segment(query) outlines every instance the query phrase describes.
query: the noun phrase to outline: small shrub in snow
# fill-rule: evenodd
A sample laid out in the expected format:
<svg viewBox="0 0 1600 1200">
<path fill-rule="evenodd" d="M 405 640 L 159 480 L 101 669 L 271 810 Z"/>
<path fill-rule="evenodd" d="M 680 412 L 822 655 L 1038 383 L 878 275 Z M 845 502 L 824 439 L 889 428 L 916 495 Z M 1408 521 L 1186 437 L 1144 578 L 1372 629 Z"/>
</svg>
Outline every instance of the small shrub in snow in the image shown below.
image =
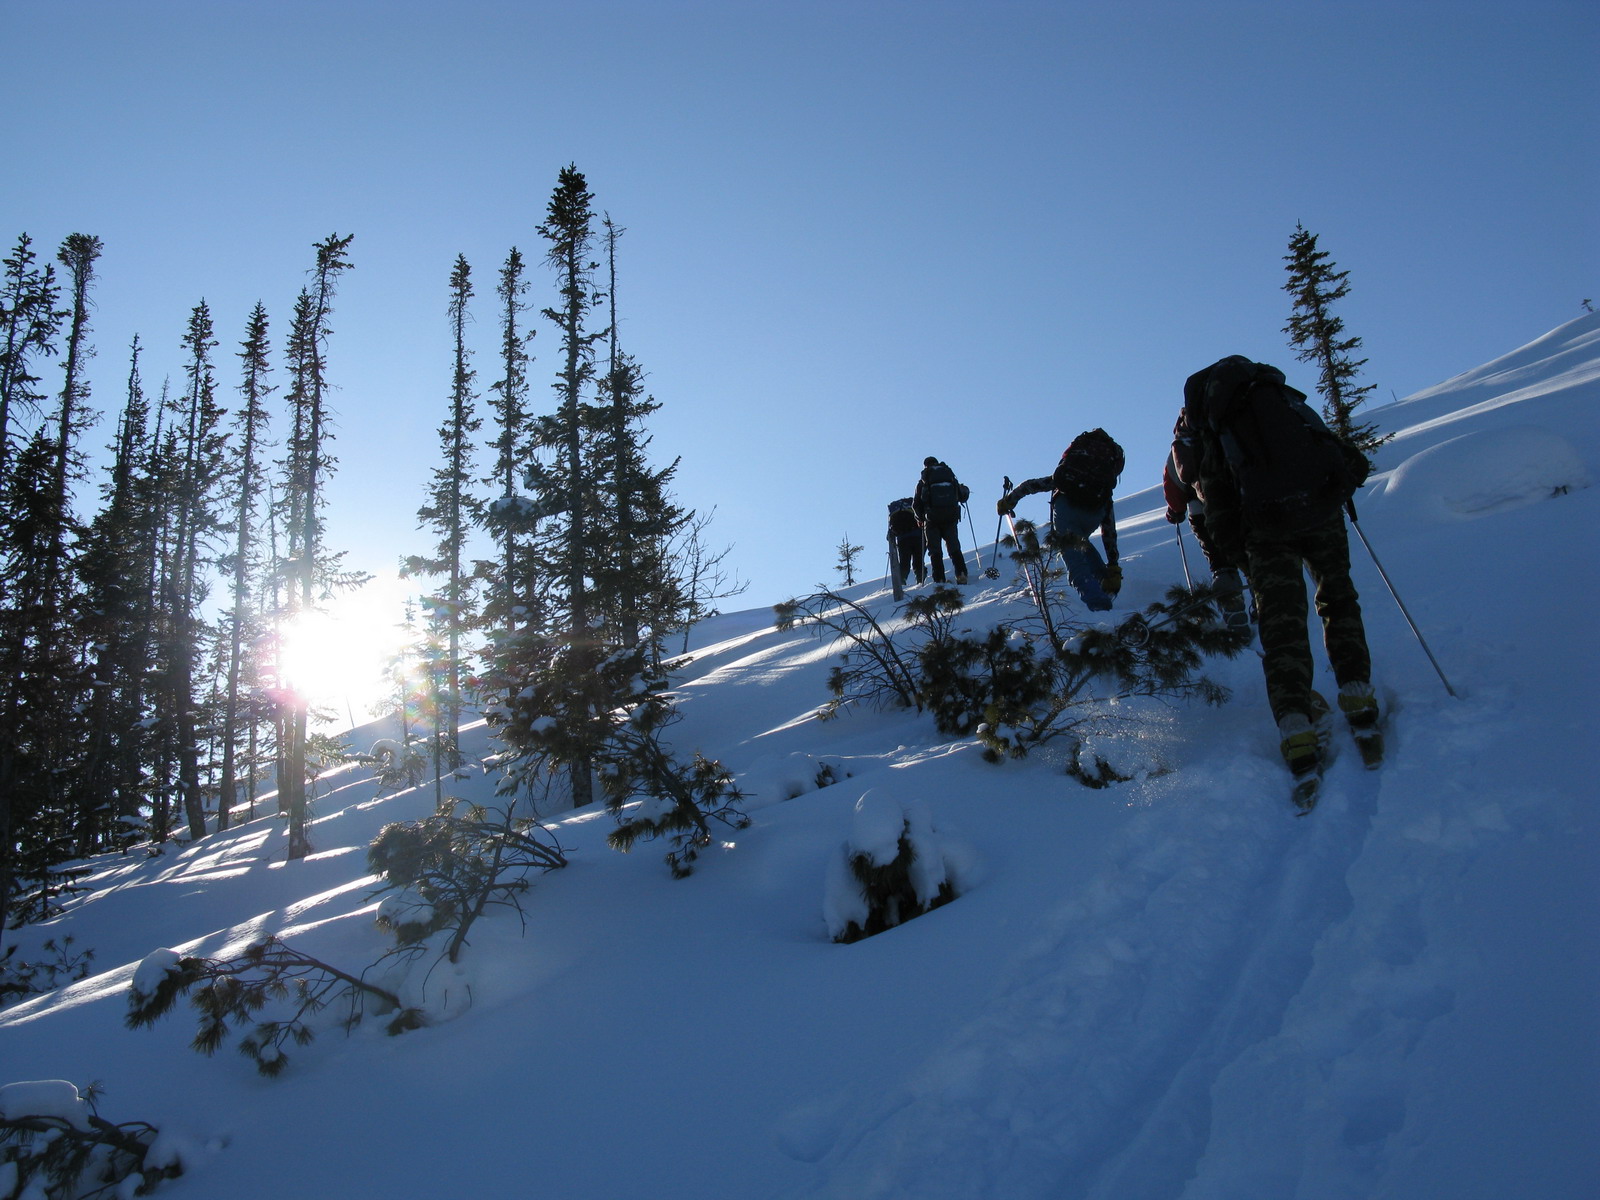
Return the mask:
<svg viewBox="0 0 1600 1200">
<path fill-rule="evenodd" d="M 182 1163 L 169 1146 L 158 1146 L 158 1130 L 143 1121 L 114 1124 L 101 1118 L 96 1110 L 97 1090 L 92 1087 L 81 1093 L 74 1084 L 60 1079 L 13 1083 L 0 1088 L 0 1194 L 6 1197 L 79 1198 L 146 1195 L 160 1180 L 182 1175 Z"/>
<path fill-rule="evenodd" d="M 699 852 L 712 842 L 712 822 L 743 829 L 750 821 L 738 806 L 743 797 L 721 764 L 697 752 L 686 763 L 665 744 L 664 733 L 678 719 L 665 676 L 644 645 L 630 650 L 619 649 L 579 672 L 571 649 L 553 650 L 555 666 L 514 682 L 508 675 L 488 688 L 487 718 L 508 749 L 496 763 L 502 774 L 501 793 L 509 795 L 537 788 L 559 768 L 585 767 L 592 772 L 618 825 L 607 840 L 613 848 L 626 853 L 639 841 L 666 837 L 673 847 L 664 857 L 675 878 L 690 875 Z"/>
<path fill-rule="evenodd" d="M 379 890 L 393 892 L 379 908 L 378 923 L 393 932 L 403 946 L 416 946 L 439 931 L 451 931 L 443 956 L 457 962 L 473 923 L 491 907 L 507 905 L 521 912 L 519 896 L 529 888 L 529 872 L 554 870 L 567 864 L 563 853 L 534 818 L 517 817 L 515 800 L 499 811 L 451 800 L 434 816 L 418 821 L 390 823 L 382 828 L 367 849 L 369 868 L 383 880 Z"/>
<path fill-rule="evenodd" d="M 347 1029 L 360 1022 L 369 1005 L 376 1014 L 394 1014 L 385 1027 L 392 1035 L 418 1027 L 424 1022 L 420 1010 L 404 1007 L 396 994 L 293 949 L 275 937 L 267 937 L 230 958 L 183 957 L 170 950 L 156 950 L 141 963 L 130 986 L 126 1025 L 135 1029 L 154 1024 L 185 994 L 199 1015 L 199 1025 L 191 1046 L 201 1054 L 212 1055 L 228 1038 L 235 1025 L 252 1024 L 252 1030 L 238 1041 L 239 1052 L 252 1059 L 261 1075 L 276 1076 L 287 1066 L 286 1044 L 307 1045 L 316 1035 L 310 1019 L 330 1004 L 338 1001 L 346 1007 L 343 1023 Z M 277 1016 L 261 1019 L 274 1003 Z"/>
<path fill-rule="evenodd" d="M 873 789 L 861 796 L 854 811 L 850 836 L 831 866 L 823 912 L 833 941 L 848 943 L 885 931 L 956 898 L 941 842 L 923 806 L 905 806 L 882 789 Z"/>
<path fill-rule="evenodd" d="M 891 636 L 863 606 L 826 590 L 776 607 L 779 629 L 807 623 L 834 634 L 845 649 L 828 682 L 833 697 L 818 716 L 832 717 L 849 704 L 898 705 L 930 712 L 941 734 L 977 737 L 989 761 L 1024 757 L 1036 746 L 1063 736 L 1074 742 L 1102 719 L 1106 703 L 1138 696 L 1223 703 L 1226 690 L 1198 672 L 1205 655 L 1235 656 L 1250 643 L 1250 632 L 1227 628 L 1213 613 L 1213 588 L 1170 589 L 1165 600 L 1145 608 L 1137 640 L 1076 619 L 1058 589 L 1044 588 L 1045 604 L 1024 620 L 999 623 L 978 637 L 955 629 L 964 600 L 958 589 L 940 587 L 905 604 L 906 627 Z M 1038 578 L 1056 579 L 1029 523 L 1017 521 L 1020 547 L 1013 556 Z"/>
<path fill-rule="evenodd" d="M 414 743 L 402 743 L 394 739 L 384 738 L 375 742 L 366 760 L 374 766 L 378 782 L 378 794 L 418 786 L 426 775 L 427 760 Z"/>
<path fill-rule="evenodd" d="M 829 687 L 833 697 L 817 714 L 822 719 L 832 719 L 850 704 L 862 703 L 879 707 L 906 707 L 921 711 L 914 660 L 903 651 L 862 604 L 825 589 L 802 598 L 790 600 L 774 606 L 777 628 L 784 630 L 803 625 L 810 626 L 820 635 L 833 634 L 842 648 L 840 664 L 830 674 Z"/>
<path fill-rule="evenodd" d="M 26 961 L 15 958 L 16 946 L 8 947 L 0 959 L 0 1007 L 27 996 L 52 990 L 64 984 L 81 980 L 87 977 L 94 950 L 73 951 L 74 938 L 67 934 L 59 944 L 53 939 L 46 941 L 41 948 L 53 956 L 50 960 Z"/>
</svg>

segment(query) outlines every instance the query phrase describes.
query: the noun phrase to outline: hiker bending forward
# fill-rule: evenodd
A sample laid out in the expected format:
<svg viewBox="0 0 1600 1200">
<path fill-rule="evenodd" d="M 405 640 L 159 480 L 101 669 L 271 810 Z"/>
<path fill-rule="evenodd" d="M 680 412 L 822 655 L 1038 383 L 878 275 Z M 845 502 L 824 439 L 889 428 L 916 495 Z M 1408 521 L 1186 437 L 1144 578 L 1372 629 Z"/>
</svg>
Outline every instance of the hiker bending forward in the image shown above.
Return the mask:
<svg viewBox="0 0 1600 1200">
<path fill-rule="evenodd" d="M 1339 687 L 1338 703 L 1356 737 L 1375 735 L 1379 714 L 1371 677 L 1371 663 L 1357 593 L 1351 579 L 1347 533 L 1342 510 L 1370 469 L 1361 452 L 1336 438 L 1277 368 L 1232 355 L 1191 376 L 1185 384 L 1185 411 L 1201 447 L 1199 488 L 1211 537 L 1232 562 L 1244 562 L 1257 605 L 1267 698 L 1280 733 L 1282 757 L 1297 776 L 1318 767 L 1323 753 L 1315 728 L 1328 706 L 1313 689 L 1314 665 L 1308 625 L 1305 573 L 1311 574 L 1326 653 Z"/>
<path fill-rule="evenodd" d="M 1002 497 L 996 506 L 1000 515 L 1010 515 L 1021 497 L 1050 490 L 1050 530 L 1046 543 L 1059 549 L 1067 566 L 1069 581 L 1090 611 L 1110 610 L 1122 584 L 1112 493 L 1125 463 L 1122 449 L 1104 430 L 1097 428 L 1074 438 L 1052 474 L 1025 481 Z M 1098 529 L 1105 554 L 1103 558 L 1088 538 Z"/>
</svg>

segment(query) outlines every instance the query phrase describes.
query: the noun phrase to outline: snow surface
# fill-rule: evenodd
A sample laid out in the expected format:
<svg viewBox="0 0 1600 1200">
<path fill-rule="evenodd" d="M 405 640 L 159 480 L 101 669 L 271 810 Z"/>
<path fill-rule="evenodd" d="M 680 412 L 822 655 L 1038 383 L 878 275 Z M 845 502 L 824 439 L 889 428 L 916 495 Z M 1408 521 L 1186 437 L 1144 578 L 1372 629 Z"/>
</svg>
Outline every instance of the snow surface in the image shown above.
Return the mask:
<svg viewBox="0 0 1600 1200">
<path fill-rule="evenodd" d="M 371 773 L 351 766 L 322 776 L 310 858 L 288 864 L 282 825 L 263 817 L 193 845 L 96 861 L 93 888 L 56 921 L 14 934 L 24 958 L 65 933 L 96 952 L 97 975 L 0 1012 L 0 1079 L 49 1105 L 98 1080 L 102 1117 L 153 1122 L 189 1170 L 156 1194 L 253 1200 L 291 1195 L 390 1198 L 1076 1200 L 1580 1199 L 1600 1195 L 1600 911 L 1594 874 L 1600 818 L 1587 744 L 1598 719 L 1593 601 L 1600 522 L 1600 316 L 1585 316 L 1496 361 L 1369 415 L 1396 434 L 1359 502 L 1361 524 L 1461 698 L 1450 699 L 1356 539 L 1351 543 L 1383 700 L 1395 713 L 1387 764 L 1367 773 L 1346 746 L 1314 815 L 1294 818 L 1254 655 L 1214 668 L 1236 696 L 1225 708 L 1126 708 L 1095 734 L 1102 758 L 1139 768 L 1131 784 L 1085 789 L 1050 755 L 998 766 L 909 713 L 859 711 L 819 724 L 831 649 L 803 628 L 780 633 L 760 608 L 706 622 L 675 682 L 684 703 L 675 743 L 720 758 L 752 791 L 750 828 L 726 834 L 687 881 L 673 881 L 650 844 L 625 857 L 606 848 L 603 812 L 552 818 L 572 865 L 535 880 L 524 924 L 508 913 L 480 923 L 460 967 L 383 980 L 430 1010 L 435 1024 L 392 1039 L 374 1021 L 344 1036 L 335 1015 L 272 1081 L 235 1053 L 199 1058 L 186 1005 L 143 1032 L 123 1028 L 128 988 L 180 954 L 220 954 L 271 933 L 326 961 L 360 971 L 384 951 L 363 851 L 382 824 L 431 812 L 433 785 L 380 797 Z M 962 846 L 958 900 L 876 938 L 835 946 L 826 935 L 827 882 L 863 796 L 876 789 L 926 813 L 946 844 Z M 1157 598 L 1182 572 L 1153 462 L 1131 466 L 1151 487 L 1119 499 L 1128 609 Z M 977 628 L 1028 603 L 1009 567 L 993 584 L 975 574 L 963 623 Z M 878 580 L 851 593 L 882 615 L 893 603 Z M 451 785 L 456 794 L 489 801 L 493 782 L 480 776 Z M 493 753 L 480 725 L 466 734 L 472 754 Z"/>
</svg>

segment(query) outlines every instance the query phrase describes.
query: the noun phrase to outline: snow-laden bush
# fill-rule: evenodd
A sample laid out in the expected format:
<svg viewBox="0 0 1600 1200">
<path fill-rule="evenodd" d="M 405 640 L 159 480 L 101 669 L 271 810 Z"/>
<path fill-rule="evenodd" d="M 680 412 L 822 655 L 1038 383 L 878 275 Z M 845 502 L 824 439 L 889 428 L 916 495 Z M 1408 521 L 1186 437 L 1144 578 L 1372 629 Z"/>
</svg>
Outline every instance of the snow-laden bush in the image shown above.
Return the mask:
<svg viewBox="0 0 1600 1200">
<path fill-rule="evenodd" d="M 956 894 L 943 845 L 924 804 L 901 802 L 883 788 L 868 790 L 855 805 L 849 838 L 830 864 L 824 900 L 824 916 L 831 939 L 837 942 L 853 942 L 893 927 L 953 900 Z"/>
<path fill-rule="evenodd" d="M 287 1045 L 305 1046 L 316 1036 L 315 1016 L 331 1004 L 340 1004 L 346 1029 L 357 1025 L 367 1011 L 390 1016 L 385 1031 L 396 1034 L 420 1027 L 425 1022 L 421 1010 L 404 1005 L 397 994 L 290 947 L 276 937 L 266 937 L 225 958 L 186 957 L 166 948 L 151 952 L 137 968 L 129 990 L 126 1026 L 135 1029 L 152 1025 L 174 1007 L 180 997 L 187 996 L 200 1017 L 192 1048 L 210 1057 L 242 1026 L 251 1026 L 236 1042 L 238 1051 L 254 1061 L 260 1073 L 270 1077 L 281 1073 L 288 1063 Z"/>
<path fill-rule="evenodd" d="M 427 760 L 414 743 L 403 743 L 390 737 L 376 740 L 367 757 L 374 767 L 379 786 L 379 794 L 417 786 L 426 774 Z"/>
<path fill-rule="evenodd" d="M 97 1114 L 93 1087 L 82 1093 L 71 1082 L 60 1080 L 14 1082 L 0 1088 L 0 1196 L 36 1198 L 145 1195 L 161 1180 L 182 1174 L 183 1166 L 174 1144 L 146 1122 L 111 1123 Z"/>
<path fill-rule="evenodd" d="M 441 953 L 452 962 L 458 961 L 473 923 L 492 907 L 509 906 L 521 913 L 520 897 L 529 887 L 532 873 L 565 867 L 566 856 L 535 817 L 519 815 L 515 798 L 507 798 L 506 807 L 495 809 L 449 800 L 431 818 L 386 824 L 368 846 L 368 865 L 389 894 L 380 905 L 377 922 L 394 934 L 403 947 L 418 946 L 438 932 L 450 931 Z"/>
</svg>

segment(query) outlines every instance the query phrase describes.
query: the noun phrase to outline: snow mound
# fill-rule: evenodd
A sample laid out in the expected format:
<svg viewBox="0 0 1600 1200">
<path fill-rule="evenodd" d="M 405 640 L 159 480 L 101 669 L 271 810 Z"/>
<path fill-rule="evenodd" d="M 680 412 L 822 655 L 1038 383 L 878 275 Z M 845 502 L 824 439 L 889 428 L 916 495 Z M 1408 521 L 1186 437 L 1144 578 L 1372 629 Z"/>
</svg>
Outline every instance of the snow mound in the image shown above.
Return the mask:
<svg viewBox="0 0 1600 1200">
<path fill-rule="evenodd" d="M 1417 517 L 1473 518 L 1517 507 L 1591 485 L 1581 454 L 1567 439 L 1540 426 L 1522 425 L 1465 434 L 1423 450 L 1403 462 L 1387 476 L 1381 494 L 1386 501 L 1401 500 Z"/>
<path fill-rule="evenodd" d="M 738 788 L 748 797 L 744 807 L 750 809 L 788 801 L 841 780 L 850 774 L 840 758 L 797 751 L 786 754 L 763 755 L 737 776 Z"/>
</svg>

